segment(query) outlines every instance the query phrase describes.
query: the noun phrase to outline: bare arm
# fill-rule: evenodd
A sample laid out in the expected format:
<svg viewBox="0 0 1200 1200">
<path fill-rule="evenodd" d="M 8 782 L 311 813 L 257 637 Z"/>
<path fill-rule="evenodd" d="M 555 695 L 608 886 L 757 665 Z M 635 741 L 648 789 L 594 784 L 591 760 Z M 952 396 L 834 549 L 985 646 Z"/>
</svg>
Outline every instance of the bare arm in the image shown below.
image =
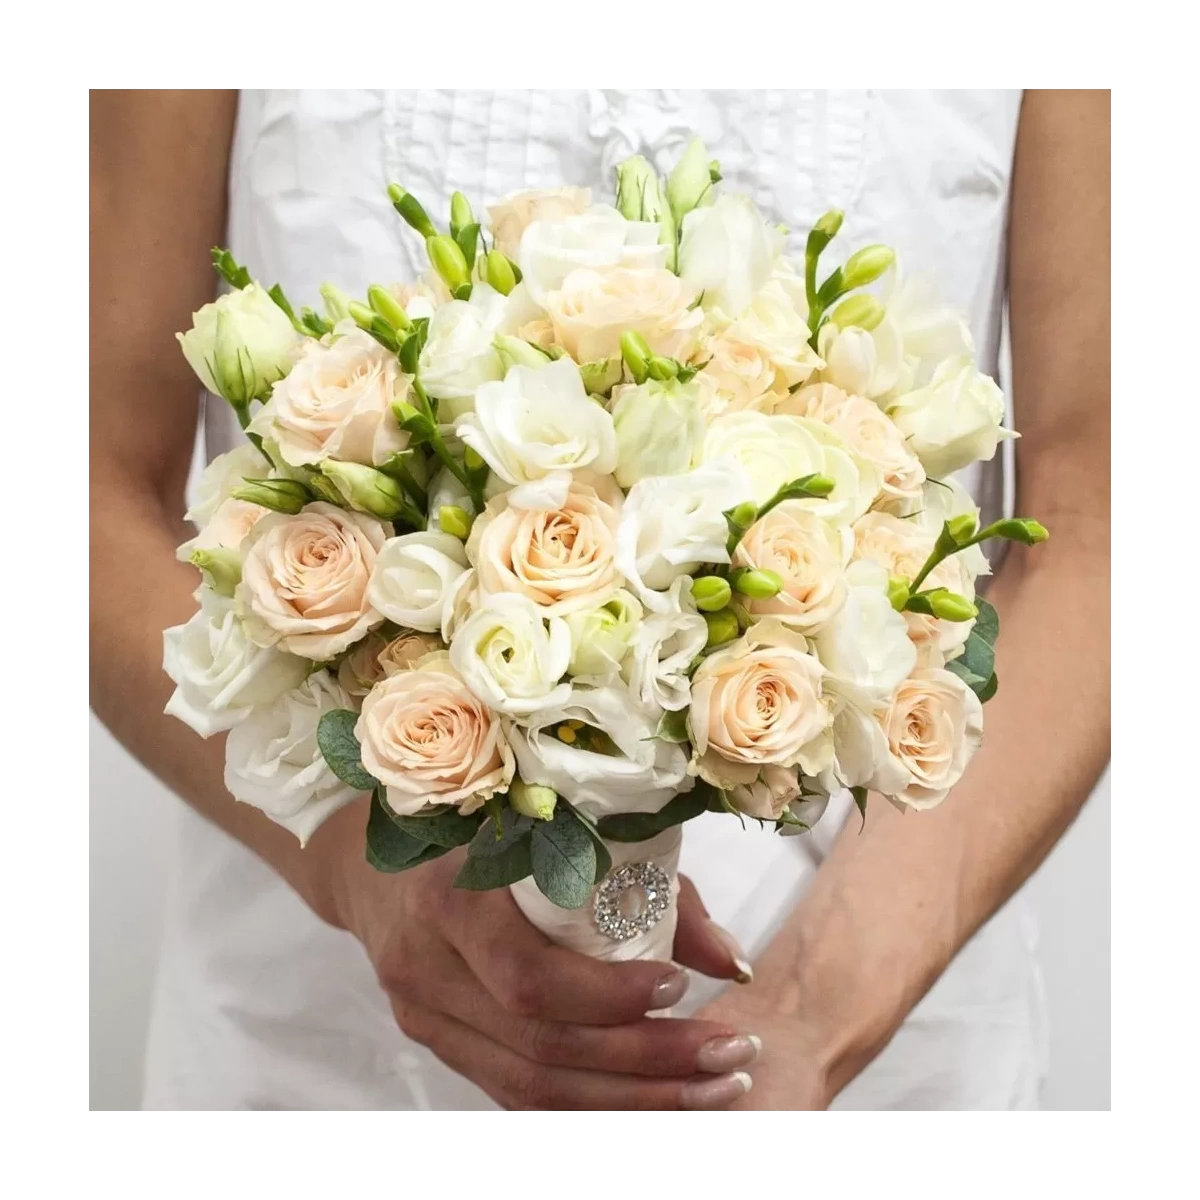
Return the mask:
<svg viewBox="0 0 1200 1200">
<path fill-rule="evenodd" d="M 1109 93 L 1031 92 L 1024 100 L 1016 148 L 1009 259 L 1011 326 L 1018 442 L 1018 513 L 1039 517 L 1051 531 L 1051 541 L 1031 551 L 1014 545 L 988 594 L 1001 616 L 998 695 L 986 706 L 985 743 L 949 800 L 934 812 L 902 816 L 877 799 L 871 803 L 864 833 L 853 819 L 809 892 L 756 967 L 756 986 L 721 1000 L 712 1013 L 755 1022 L 767 1038 L 768 1056 L 747 1108 L 822 1107 L 877 1054 L 966 941 L 1022 885 L 1074 819 L 1107 761 L 1109 750 Z"/>
</svg>

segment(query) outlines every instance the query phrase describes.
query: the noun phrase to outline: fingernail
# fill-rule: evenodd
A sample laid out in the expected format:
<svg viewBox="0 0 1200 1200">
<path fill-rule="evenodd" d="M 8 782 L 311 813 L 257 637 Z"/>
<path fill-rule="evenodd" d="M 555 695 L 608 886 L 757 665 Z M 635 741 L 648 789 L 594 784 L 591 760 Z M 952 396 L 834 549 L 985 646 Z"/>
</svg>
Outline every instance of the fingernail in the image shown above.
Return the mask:
<svg viewBox="0 0 1200 1200">
<path fill-rule="evenodd" d="M 735 981 L 741 984 L 750 984 L 753 979 L 753 969 L 747 958 L 744 950 L 728 931 L 714 921 L 710 921 L 709 926 L 712 934 L 730 954 L 737 971 Z"/>
<path fill-rule="evenodd" d="M 651 1002 L 648 1011 L 655 1011 L 671 1007 L 680 1001 L 688 989 L 690 980 L 688 974 L 683 971 L 675 971 L 660 979 L 654 986 L 651 995 Z"/>
<path fill-rule="evenodd" d="M 701 1072 L 720 1073 L 746 1066 L 755 1060 L 762 1047 L 761 1039 L 754 1035 L 738 1035 L 713 1039 L 701 1046 L 696 1059 L 696 1069 Z"/>
<path fill-rule="evenodd" d="M 683 1109 L 716 1109 L 725 1107 L 744 1096 L 751 1089 L 752 1083 L 750 1075 L 744 1071 L 738 1071 L 703 1081 L 694 1081 L 684 1084 L 681 1093 L 680 1104 Z"/>
</svg>

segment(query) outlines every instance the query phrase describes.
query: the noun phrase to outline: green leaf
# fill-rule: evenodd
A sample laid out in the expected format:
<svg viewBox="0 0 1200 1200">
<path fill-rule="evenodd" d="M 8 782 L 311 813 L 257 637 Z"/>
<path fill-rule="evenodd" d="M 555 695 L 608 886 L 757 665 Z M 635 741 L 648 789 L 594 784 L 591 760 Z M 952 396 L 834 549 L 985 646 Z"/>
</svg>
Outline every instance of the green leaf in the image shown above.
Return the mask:
<svg viewBox="0 0 1200 1200">
<path fill-rule="evenodd" d="M 411 836 L 423 842 L 440 846 L 448 849 L 470 843 L 480 828 L 480 815 L 463 816 L 456 810 L 450 809 L 445 811 L 428 815 L 411 815 L 405 816 L 389 813 L 394 823 Z"/>
<path fill-rule="evenodd" d="M 380 790 L 376 789 L 372 798 L 366 833 L 366 860 L 377 870 L 388 873 L 396 873 L 421 864 L 446 852 L 448 848 L 429 844 L 413 837 L 398 827 L 382 802 Z"/>
<path fill-rule="evenodd" d="M 862 786 L 857 786 L 849 789 L 860 814 L 861 820 L 860 830 L 865 827 L 868 789 Z"/>
<path fill-rule="evenodd" d="M 656 739 L 673 743 L 683 743 L 688 741 L 687 723 L 688 709 L 674 711 L 666 711 L 660 720 L 655 735 Z"/>
<path fill-rule="evenodd" d="M 275 283 L 268 291 L 268 294 L 278 307 L 287 315 L 295 326 L 297 323 L 297 319 L 292 307 L 279 283 Z"/>
<path fill-rule="evenodd" d="M 975 674 L 959 659 L 948 661 L 945 665 L 945 669 L 959 676 L 968 686 L 977 691 L 988 682 L 985 678 Z"/>
<path fill-rule="evenodd" d="M 454 881 L 454 886 L 472 890 L 487 890 L 507 886 L 528 876 L 532 871 L 530 847 L 533 820 L 506 808 L 502 813 L 503 834 L 497 839 L 495 825 L 490 821 L 481 824 L 468 849 L 468 856 Z"/>
<path fill-rule="evenodd" d="M 239 289 L 246 287 L 253 281 L 247 269 L 236 261 L 229 250 L 221 247 L 213 247 L 211 253 L 212 266 L 233 287 Z"/>
<path fill-rule="evenodd" d="M 560 796 L 558 800 L 558 805 L 567 807 L 587 831 L 593 842 L 596 854 L 596 872 L 594 878 L 594 883 L 599 884 L 612 867 L 612 860 L 611 855 L 594 821 L 585 815 Z"/>
<path fill-rule="evenodd" d="M 542 893 L 560 908 L 574 909 L 582 907 L 590 898 L 595 882 L 597 866 L 595 846 L 589 833 L 571 809 L 564 805 L 558 805 L 551 821 L 539 821 L 533 826 L 530 851 L 533 877 Z"/>
<path fill-rule="evenodd" d="M 466 260 L 468 269 L 473 268 L 475 259 L 480 227 L 479 223 L 473 223 L 464 227 L 453 234 L 454 240 L 462 251 Z"/>
<path fill-rule="evenodd" d="M 998 689 L 998 677 L 994 671 L 990 678 L 981 689 L 976 689 L 976 693 L 982 704 L 985 703 L 991 699 L 996 693 Z"/>
<path fill-rule="evenodd" d="M 990 646 L 994 647 L 999 633 L 999 618 L 994 606 L 984 599 L 977 597 L 974 602 L 979 612 L 972 630 L 972 634 L 979 637 Z"/>
<path fill-rule="evenodd" d="M 706 811 L 715 789 L 702 781 L 698 781 L 691 791 L 677 795 L 657 812 L 616 814 L 602 818 L 596 825 L 600 834 L 606 840 L 620 842 L 636 842 L 649 839 L 669 828 L 682 823 Z"/>
<path fill-rule="evenodd" d="M 338 709 L 325 713 L 320 720 L 317 733 L 318 746 L 328 766 L 341 781 L 359 790 L 366 791 L 375 789 L 377 781 L 362 767 L 360 745 L 353 732 L 359 715 L 350 710 Z"/>
</svg>

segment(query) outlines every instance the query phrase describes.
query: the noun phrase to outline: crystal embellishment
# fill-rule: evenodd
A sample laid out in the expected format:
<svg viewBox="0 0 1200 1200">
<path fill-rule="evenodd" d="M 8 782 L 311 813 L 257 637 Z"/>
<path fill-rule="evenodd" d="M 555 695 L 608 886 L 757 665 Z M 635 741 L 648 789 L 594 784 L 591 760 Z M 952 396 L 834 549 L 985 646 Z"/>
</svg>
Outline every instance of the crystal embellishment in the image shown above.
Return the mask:
<svg viewBox="0 0 1200 1200">
<path fill-rule="evenodd" d="M 638 862 L 624 865 L 612 872 L 594 894 L 594 920 L 599 930 L 612 941 L 622 942 L 646 933 L 663 918 L 671 904 L 671 882 L 666 872 L 652 863 Z"/>
</svg>

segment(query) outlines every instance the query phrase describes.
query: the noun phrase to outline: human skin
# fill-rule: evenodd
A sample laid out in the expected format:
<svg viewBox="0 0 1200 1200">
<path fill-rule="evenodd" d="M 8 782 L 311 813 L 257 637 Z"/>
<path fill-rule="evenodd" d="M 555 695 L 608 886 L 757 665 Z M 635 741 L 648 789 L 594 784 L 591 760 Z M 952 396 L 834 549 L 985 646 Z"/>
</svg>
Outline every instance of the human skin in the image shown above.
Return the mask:
<svg viewBox="0 0 1200 1200">
<path fill-rule="evenodd" d="M 401 877 L 375 874 L 362 859 L 362 806 L 351 806 L 326 823 L 302 853 L 294 837 L 228 797 L 221 782 L 222 738 L 203 740 L 161 712 L 172 687 L 161 671 L 161 630 L 191 616 L 196 572 L 174 560 L 174 547 L 190 534 L 181 519 L 198 388 L 172 337 L 214 293 L 207 248 L 223 240 L 226 173 L 236 98 L 232 93 L 95 94 L 92 113 L 91 538 L 93 707 L 124 744 L 190 804 L 272 865 L 322 919 L 350 931 L 365 946 L 402 1028 L 509 1108 L 823 1107 L 873 1058 L 968 938 L 1023 881 L 1071 822 L 1108 759 L 1108 94 L 1029 92 L 1022 109 L 1013 192 L 1009 271 L 1019 475 L 1018 510 L 1048 524 L 1052 540 L 1031 552 L 1014 546 L 988 594 L 1003 618 L 1002 688 L 988 707 L 986 743 L 964 781 L 940 810 L 903 819 L 875 797 L 863 833 L 853 821 L 800 905 L 755 965 L 755 986 L 729 990 L 695 1022 L 642 1018 L 680 983 L 662 964 L 601 964 L 550 946 L 526 924 L 505 892 L 469 895 L 450 889 L 454 855 Z M 681 897 L 677 961 L 723 978 L 745 973 L 689 886 Z M 748 1097 L 730 1074 L 754 1048 L 726 1039 L 748 1033 L 765 1041 Z"/>
</svg>

